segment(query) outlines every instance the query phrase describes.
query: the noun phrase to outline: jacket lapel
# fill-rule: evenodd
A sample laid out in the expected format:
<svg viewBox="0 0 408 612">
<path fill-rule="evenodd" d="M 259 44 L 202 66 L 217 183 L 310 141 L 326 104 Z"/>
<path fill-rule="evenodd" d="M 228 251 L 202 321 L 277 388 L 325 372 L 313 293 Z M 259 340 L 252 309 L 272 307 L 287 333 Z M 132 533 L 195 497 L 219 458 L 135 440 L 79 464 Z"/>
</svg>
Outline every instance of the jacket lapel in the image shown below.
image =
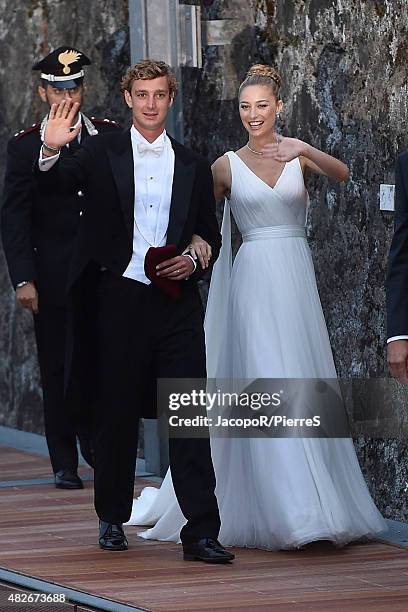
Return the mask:
<svg viewBox="0 0 408 612">
<path fill-rule="evenodd" d="M 131 143 L 130 131 L 126 130 L 120 134 L 114 146 L 112 145 L 107 150 L 108 155 L 119 196 L 121 206 L 124 216 L 126 228 L 131 241 L 133 241 L 134 211 L 134 170 L 133 157 Z"/>
<path fill-rule="evenodd" d="M 82 116 L 81 125 L 81 130 L 80 139 L 81 144 L 86 141 L 88 137 L 90 137 L 83 118 Z"/>
<path fill-rule="evenodd" d="M 167 237 L 167 244 L 178 244 L 187 218 L 190 205 L 191 195 L 194 182 L 196 165 L 194 157 L 187 152 L 177 141 L 170 137 L 170 139 L 175 155 L 175 162 L 171 201 Z"/>
</svg>

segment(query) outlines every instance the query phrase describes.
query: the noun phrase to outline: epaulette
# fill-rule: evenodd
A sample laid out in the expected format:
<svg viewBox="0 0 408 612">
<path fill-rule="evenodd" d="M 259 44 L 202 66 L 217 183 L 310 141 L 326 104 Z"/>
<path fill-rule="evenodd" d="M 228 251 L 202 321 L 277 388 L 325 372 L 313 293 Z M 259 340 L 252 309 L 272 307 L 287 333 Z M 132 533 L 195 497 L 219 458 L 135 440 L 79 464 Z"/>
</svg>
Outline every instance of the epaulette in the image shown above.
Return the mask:
<svg viewBox="0 0 408 612">
<path fill-rule="evenodd" d="M 100 124 L 110 125 L 114 127 L 121 128 L 121 125 L 115 121 L 114 120 L 110 120 L 106 118 L 102 119 L 100 118 L 90 117 L 92 123 L 97 125 Z"/>
<path fill-rule="evenodd" d="M 25 135 L 30 133 L 34 131 L 39 128 L 41 124 L 39 123 L 35 123 L 30 127 L 24 130 L 22 130 L 14 134 L 14 136 L 16 139 L 17 140 L 24 136 Z"/>
</svg>

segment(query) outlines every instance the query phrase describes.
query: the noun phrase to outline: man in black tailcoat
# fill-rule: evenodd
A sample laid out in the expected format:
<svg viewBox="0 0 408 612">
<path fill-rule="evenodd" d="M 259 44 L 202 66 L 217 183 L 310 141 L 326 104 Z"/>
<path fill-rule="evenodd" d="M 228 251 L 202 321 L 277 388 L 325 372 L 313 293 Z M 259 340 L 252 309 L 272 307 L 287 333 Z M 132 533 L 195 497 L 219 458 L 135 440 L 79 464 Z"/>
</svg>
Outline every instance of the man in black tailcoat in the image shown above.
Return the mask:
<svg viewBox="0 0 408 612">
<path fill-rule="evenodd" d="M 123 550 L 128 547 L 122 524 L 128 521 L 131 513 L 136 459 L 138 421 L 142 413 L 147 381 L 154 378 L 205 378 L 206 370 L 202 307 L 196 283 L 199 273 L 190 257 L 182 254 L 195 232 L 211 244 L 214 260 L 219 252 L 221 241 L 216 218 L 211 169 L 207 162 L 165 134 L 165 121 L 175 95 L 177 84 L 172 69 L 163 62 L 143 60 L 130 69 L 121 83 L 125 101 L 132 110 L 133 123 L 130 131 L 93 137 L 70 159 L 58 160 L 59 150 L 75 136 L 76 129 L 72 130 L 76 104 L 64 103 L 52 108 L 39 163 L 39 182 L 72 190 L 85 183 L 89 199 L 81 221 L 78 246 L 72 269 L 71 283 L 74 291 L 76 283 L 90 267 L 97 268 L 100 276 L 95 303 L 99 363 L 97 416 L 95 424 L 95 507 L 100 520 L 99 544 L 104 549 Z M 170 463 L 174 487 L 182 511 L 187 521 L 181 532 L 185 558 L 221 564 L 234 558 L 217 541 L 220 523 L 215 491 L 215 480 L 208 439 L 171 439 L 170 443 Z M 160 280 L 167 279 L 169 295 L 145 269 L 145 257 L 150 247 L 160 247 L 175 244 L 177 254 L 166 262 L 160 273 Z M 171 295 L 177 284 L 180 295 L 178 299 Z"/>
<path fill-rule="evenodd" d="M 395 177 L 395 207 L 394 232 L 388 260 L 388 270 L 386 287 L 387 309 L 388 364 L 392 375 L 408 387 L 408 152 L 404 152 L 397 158 Z"/>
<path fill-rule="evenodd" d="M 66 287 L 70 262 L 81 214 L 86 200 L 86 191 L 81 184 L 72 194 L 60 194 L 57 190 L 47 189 L 41 192 L 33 179 L 32 168 L 38 158 L 48 120 L 48 114 L 42 121 L 16 134 L 8 143 L 7 160 L 1 221 L 2 239 L 10 277 L 19 305 L 32 311 L 33 315 L 43 392 L 45 431 L 56 487 L 72 489 L 84 487 L 77 473 L 78 464 L 77 435 L 85 458 L 92 465 L 91 446 L 89 440 L 89 407 L 83 396 L 76 372 L 72 377 L 64 400 L 64 373 L 67 308 Z M 32 67 L 41 71 L 41 83 L 38 88 L 39 96 L 49 106 L 64 99 L 76 101 L 78 105 L 74 123 L 79 127 L 77 137 L 61 150 L 61 157 L 69 157 L 85 142 L 98 133 L 119 131 L 115 122 L 86 117 L 80 110 L 84 91 L 84 65 L 90 64 L 90 60 L 81 52 L 68 46 L 56 49 Z"/>
</svg>

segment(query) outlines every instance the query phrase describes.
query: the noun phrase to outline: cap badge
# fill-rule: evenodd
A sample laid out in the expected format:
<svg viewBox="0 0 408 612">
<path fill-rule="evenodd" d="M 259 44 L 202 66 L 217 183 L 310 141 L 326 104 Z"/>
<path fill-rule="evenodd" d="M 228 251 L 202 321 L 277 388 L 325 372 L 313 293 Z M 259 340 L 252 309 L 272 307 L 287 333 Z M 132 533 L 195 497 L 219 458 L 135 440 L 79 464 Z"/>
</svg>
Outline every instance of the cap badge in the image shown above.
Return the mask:
<svg viewBox="0 0 408 612">
<path fill-rule="evenodd" d="M 77 61 L 81 57 L 82 53 L 72 50 L 66 50 L 66 51 L 58 55 L 58 61 L 64 66 L 63 73 L 67 75 L 71 73 L 71 69 L 69 65 Z"/>
</svg>

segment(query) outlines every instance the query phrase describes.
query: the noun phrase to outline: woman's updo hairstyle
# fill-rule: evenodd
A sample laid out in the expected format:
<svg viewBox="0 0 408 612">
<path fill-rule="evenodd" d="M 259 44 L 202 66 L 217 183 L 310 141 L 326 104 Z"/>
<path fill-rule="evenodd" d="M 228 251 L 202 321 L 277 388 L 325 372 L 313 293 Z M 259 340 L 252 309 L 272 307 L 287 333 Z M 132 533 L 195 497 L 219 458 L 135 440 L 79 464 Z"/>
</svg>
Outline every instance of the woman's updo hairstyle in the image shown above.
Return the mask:
<svg viewBox="0 0 408 612">
<path fill-rule="evenodd" d="M 279 94 L 282 81 L 280 76 L 274 68 L 268 65 L 260 64 L 254 64 L 248 71 L 244 80 L 239 87 L 238 97 L 240 97 L 242 92 L 245 87 L 253 85 L 261 85 L 270 87 L 276 99 L 279 100 Z"/>
</svg>

